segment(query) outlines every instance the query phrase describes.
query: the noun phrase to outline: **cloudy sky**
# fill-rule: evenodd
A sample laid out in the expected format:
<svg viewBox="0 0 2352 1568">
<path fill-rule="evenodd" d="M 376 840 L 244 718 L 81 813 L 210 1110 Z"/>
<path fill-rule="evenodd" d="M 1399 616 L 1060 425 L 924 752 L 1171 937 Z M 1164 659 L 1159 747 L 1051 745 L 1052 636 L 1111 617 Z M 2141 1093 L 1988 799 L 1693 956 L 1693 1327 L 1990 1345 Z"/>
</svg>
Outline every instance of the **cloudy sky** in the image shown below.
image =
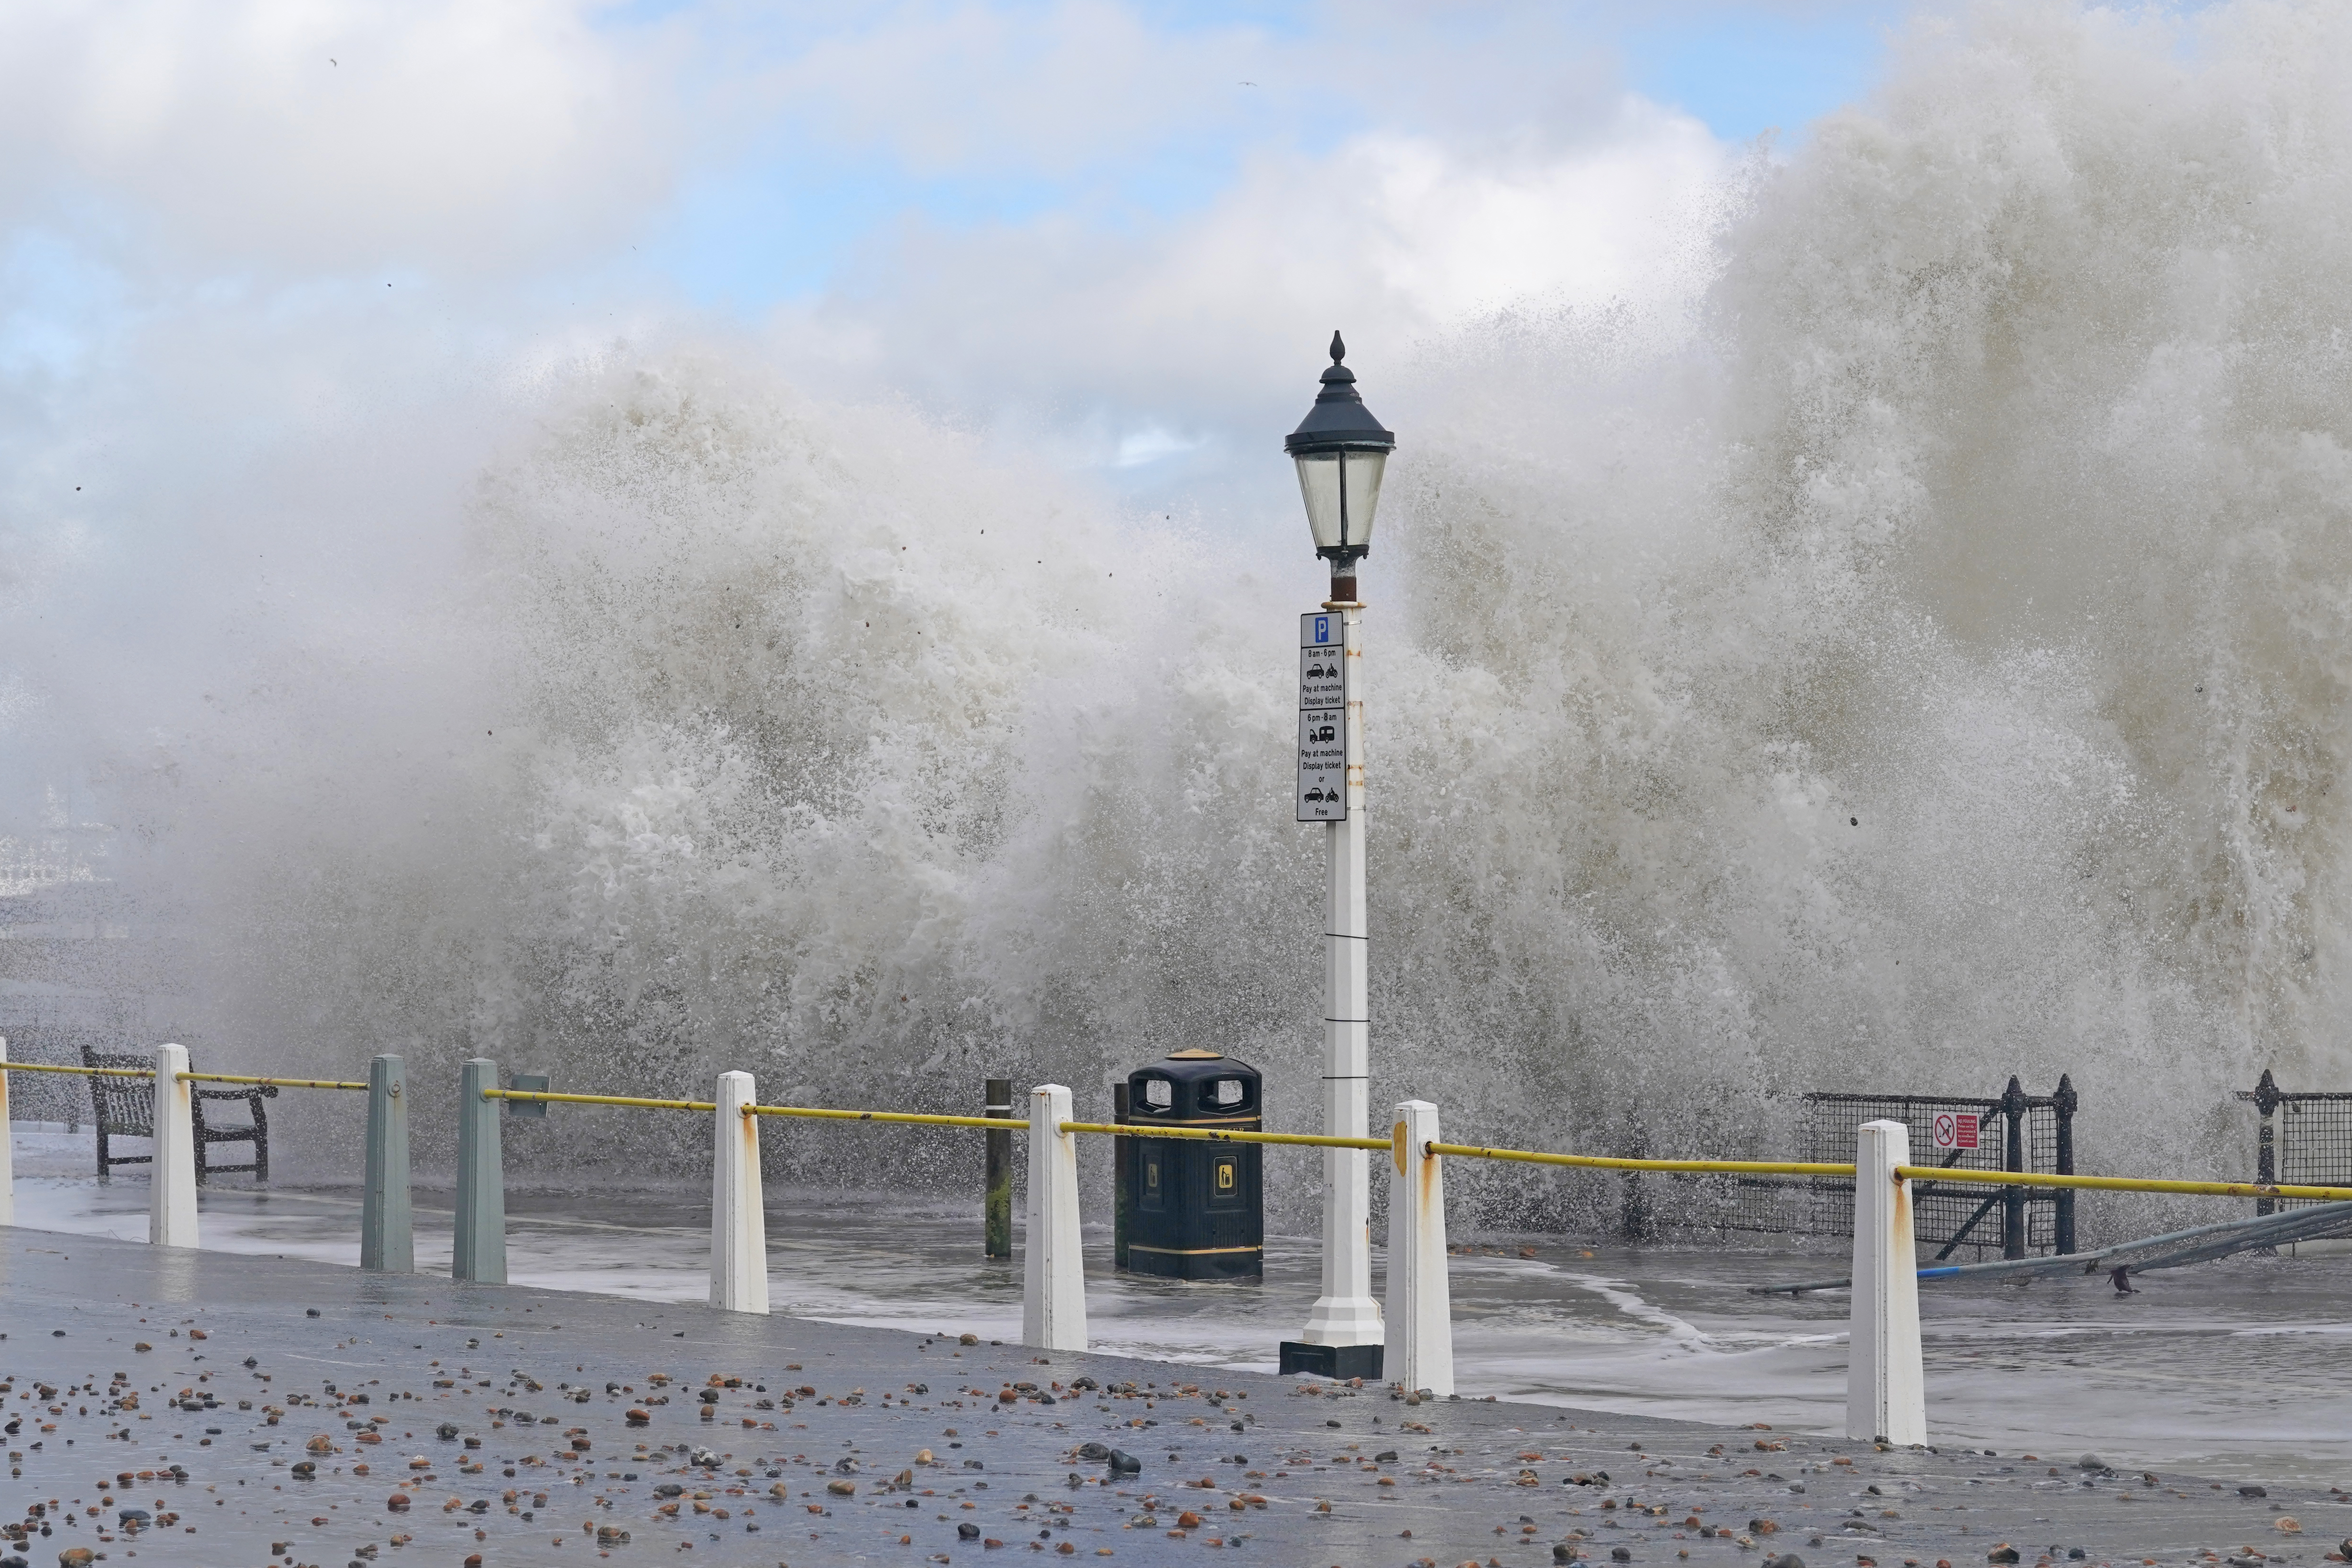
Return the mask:
<svg viewBox="0 0 2352 1568">
<path fill-rule="evenodd" d="M 748 348 L 825 395 L 905 397 L 953 420 L 1032 442 L 1134 494 L 1179 494 L 1287 427 L 1331 325 L 1347 327 L 1366 374 L 1470 314 L 1531 297 L 1576 301 L 1638 290 L 1658 276 L 1731 158 L 1760 134 L 1800 139 L 1808 121 L 1865 89 L 1899 15 L 1890 3 L 1163 4 L 1154 0 L 974 0 L 864 5 L 578 0 L 20 0 L 0 10 L 0 398 L 18 530 L 97 449 L 204 467 L 295 423 L 363 420 L 389 404 L 527 384 L 536 369 L 614 342 L 701 336 Z"/>
<path fill-rule="evenodd" d="M 1336 325 L 1373 402 L 1411 441 L 1410 366 L 1462 325 L 1501 309 L 1636 300 L 1685 279 L 1739 160 L 1801 142 L 1810 121 L 1864 92 L 1906 22 L 1895 0 L 1660 0 L 1647 5 L 939 0 L 848 5 L 726 0 L 16 0 L 0 7 L 0 817 L 43 795 L 92 734 L 186 733 L 224 669 L 394 626 L 455 576 L 468 486 L 569 374 L 620 356 L 719 352 L 832 401 L 901 403 L 1135 514 L 1163 510 L 1230 534 L 1297 525 L 1279 438 L 1301 416 Z"/>
</svg>

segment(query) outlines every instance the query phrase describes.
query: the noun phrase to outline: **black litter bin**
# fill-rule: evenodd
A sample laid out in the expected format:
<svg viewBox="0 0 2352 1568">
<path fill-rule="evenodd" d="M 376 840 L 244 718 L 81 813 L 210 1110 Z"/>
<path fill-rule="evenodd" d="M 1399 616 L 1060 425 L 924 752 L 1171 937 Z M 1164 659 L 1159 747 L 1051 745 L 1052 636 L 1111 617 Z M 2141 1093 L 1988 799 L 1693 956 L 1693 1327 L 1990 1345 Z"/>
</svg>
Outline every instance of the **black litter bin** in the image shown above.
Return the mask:
<svg viewBox="0 0 2352 1568">
<path fill-rule="evenodd" d="M 1128 1268 L 1133 1272 L 1188 1279 L 1258 1279 L 1264 1273 L 1261 1145 L 1205 1140 L 1154 1138 L 1148 1131 L 1154 1125 L 1256 1131 L 1262 1127 L 1262 1081 L 1256 1069 L 1214 1052 L 1192 1048 L 1129 1074 L 1128 1124 L 1136 1130 L 1128 1171 Z"/>
</svg>

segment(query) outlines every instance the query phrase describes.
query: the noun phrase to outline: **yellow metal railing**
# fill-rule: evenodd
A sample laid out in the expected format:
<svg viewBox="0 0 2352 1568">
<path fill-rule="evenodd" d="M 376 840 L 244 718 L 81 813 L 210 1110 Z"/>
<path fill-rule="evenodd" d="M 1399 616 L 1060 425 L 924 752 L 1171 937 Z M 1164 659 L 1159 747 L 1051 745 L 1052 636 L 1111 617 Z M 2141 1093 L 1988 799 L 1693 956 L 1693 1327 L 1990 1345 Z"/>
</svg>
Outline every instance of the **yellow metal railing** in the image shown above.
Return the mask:
<svg viewBox="0 0 2352 1568">
<path fill-rule="evenodd" d="M 743 1115 L 876 1121 L 932 1125 L 969 1126 L 1001 1131 L 1027 1128 L 1026 1121 L 940 1115 L 777 1106 L 750 1105 L 743 1107 Z M 484 1099 L 530 1102 L 604 1105 L 713 1113 L 716 1102 L 486 1089 L 481 1091 Z"/>
<path fill-rule="evenodd" d="M 2352 1188 L 2046 1174 L 1904 1165 L 1895 1172 L 1897 1179 L 2045 1188 L 2145 1192 L 2245 1198 L 2294 1198 L 2352 1201 Z M 1647 1159 L 1582 1155 L 1433 1142 L 1423 1145 L 1423 1154 L 1575 1168 L 1633 1172 L 1855 1177 L 1853 1163 L 1758 1161 Z M 1393 1147 L 1388 1139 L 1236 1131 L 1221 1128 L 1062 1121 L 1057 1131 L 1069 1133 L 1383 1151 Z M 756 1104 L 743 1107 L 743 1115 L 955 1127 L 997 1131 L 1026 1131 L 1026 1120 Z M 708 1101 L 485 1089 L 484 1099 L 711 1112 L 718 1107 Z M 364 1084 L 185 1074 L 184 1078 L 228 1082 L 271 1083 L 310 1088 L 366 1089 Z M 33 1068 L 37 1070 L 138 1074 L 140 1069 Z"/>
<path fill-rule="evenodd" d="M 1487 1159 L 1580 1168 L 1645 1172 L 1715 1173 L 1750 1174 L 1783 1174 L 1853 1177 L 1856 1167 L 1851 1163 L 1644 1159 L 1570 1155 L 1538 1152 L 1433 1142 L 1424 1145 L 1424 1154 Z M 1949 1173 L 1935 1172 L 1938 1177 Z"/>
<path fill-rule="evenodd" d="M 1061 1132 L 1160 1137 L 1285 1145 L 1389 1150 L 1390 1140 L 1243 1131 L 1202 1127 L 1150 1127 L 1066 1121 L 1057 1124 Z M 1030 1124 L 1024 1120 L 938 1114 L 753 1104 L 743 1107 L 743 1115 L 958 1127 L 996 1131 L 1025 1131 Z M 715 1102 L 485 1089 L 481 1092 L 485 1100 L 617 1106 L 704 1112 L 716 1111 Z"/>
<path fill-rule="evenodd" d="M 317 1080 L 190 1072 L 175 1074 L 177 1081 L 224 1083 L 287 1088 L 366 1091 L 372 1087 L 366 1082 L 332 1080 Z"/>
<path fill-rule="evenodd" d="M 716 1103 L 619 1096 L 582 1095 L 542 1091 L 528 1091 L 486 1089 L 481 1091 L 483 1099 L 530 1102 L 626 1106 L 638 1108 L 709 1112 L 717 1110 Z"/>
<path fill-rule="evenodd" d="M 184 1072 L 175 1075 L 176 1081 L 225 1083 L 275 1087 L 365 1091 L 371 1087 L 365 1082 L 301 1079 L 240 1075 Z M 150 1068 L 104 1068 L 9 1061 L 0 1064 L 0 1072 L 43 1072 L 83 1076 L 107 1076 L 152 1079 L 155 1072 Z"/>
<path fill-rule="evenodd" d="M 778 1106 L 753 1105 L 745 1107 L 745 1115 L 966 1127 L 993 1131 L 1027 1130 L 1027 1121 L 936 1114 L 875 1111 Z"/>
<path fill-rule="evenodd" d="M 2245 1198 L 2305 1198 L 2329 1201 L 2352 1200 L 2352 1188 L 2220 1182 L 2178 1181 L 2165 1179 L 2055 1175 L 2037 1173 L 1900 1166 L 1894 1171 L 1897 1179 L 2051 1188 L 2161 1193 Z"/>
<path fill-rule="evenodd" d="M 1391 1147 L 1391 1140 L 1318 1135 L 1257 1132 L 1202 1127 L 1099 1124 L 1069 1121 L 1058 1123 L 1059 1131 L 1066 1132 L 1238 1142 L 1295 1146 L 1348 1148 L 1385 1151 Z"/>
</svg>

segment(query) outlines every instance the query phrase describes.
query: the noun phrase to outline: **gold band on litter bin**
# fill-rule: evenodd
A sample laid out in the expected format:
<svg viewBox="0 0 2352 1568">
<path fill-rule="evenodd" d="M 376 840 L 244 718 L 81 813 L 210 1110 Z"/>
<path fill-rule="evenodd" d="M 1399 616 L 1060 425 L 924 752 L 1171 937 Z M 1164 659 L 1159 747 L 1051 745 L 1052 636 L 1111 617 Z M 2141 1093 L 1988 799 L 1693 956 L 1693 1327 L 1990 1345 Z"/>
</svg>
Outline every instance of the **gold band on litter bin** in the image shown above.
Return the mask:
<svg viewBox="0 0 2352 1568">
<path fill-rule="evenodd" d="M 1129 1241 L 1129 1252 L 1145 1252 L 1168 1256 L 1193 1256 L 1251 1253 L 1261 1253 L 1264 1249 L 1262 1246 L 1252 1246 L 1183 1249 L 1150 1247 Z"/>
</svg>

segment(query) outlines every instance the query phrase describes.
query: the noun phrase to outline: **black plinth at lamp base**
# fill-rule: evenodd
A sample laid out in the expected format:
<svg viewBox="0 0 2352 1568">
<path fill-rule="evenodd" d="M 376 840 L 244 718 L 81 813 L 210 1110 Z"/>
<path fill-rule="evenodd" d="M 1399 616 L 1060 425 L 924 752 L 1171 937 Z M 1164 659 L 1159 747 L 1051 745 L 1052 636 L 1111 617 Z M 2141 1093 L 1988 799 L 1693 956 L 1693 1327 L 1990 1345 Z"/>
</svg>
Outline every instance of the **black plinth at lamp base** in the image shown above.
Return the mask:
<svg viewBox="0 0 2352 1568">
<path fill-rule="evenodd" d="M 1284 1341 L 1279 1343 L 1279 1375 L 1287 1376 L 1303 1373 L 1335 1380 L 1360 1379 L 1379 1381 L 1382 1372 L 1384 1345 L 1330 1346 L 1302 1342 Z"/>
</svg>

